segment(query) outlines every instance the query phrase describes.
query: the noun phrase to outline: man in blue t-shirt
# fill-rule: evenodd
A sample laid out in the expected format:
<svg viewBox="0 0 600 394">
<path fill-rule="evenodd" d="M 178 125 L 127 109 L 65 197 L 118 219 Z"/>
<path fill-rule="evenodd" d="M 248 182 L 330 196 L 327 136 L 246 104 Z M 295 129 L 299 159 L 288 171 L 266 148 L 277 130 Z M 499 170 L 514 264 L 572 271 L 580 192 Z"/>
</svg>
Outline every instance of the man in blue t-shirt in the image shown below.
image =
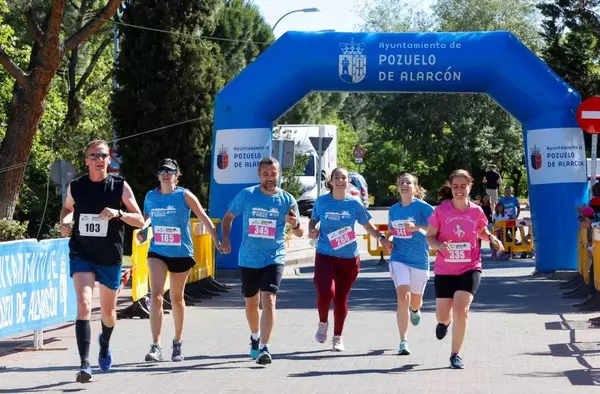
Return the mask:
<svg viewBox="0 0 600 394">
<path fill-rule="evenodd" d="M 501 198 L 498 202 L 503 204 L 505 213 L 508 215 L 509 219 L 518 219 L 520 212 L 520 205 L 518 199 L 512 195 L 512 191 L 511 187 L 505 187 L 505 196 Z"/>
<path fill-rule="evenodd" d="M 291 194 L 277 187 L 280 171 L 279 163 L 275 158 L 267 157 L 260 160 L 258 172 L 261 184 L 243 190 L 233 199 L 222 221 L 222 252 L 226 254 L 232 252 L 229 236 L 232 222 L 236 216 L 242 215 L 243 225 L 242 241 L 239 251 L 238 263 L 241 275 L 242 289 L 245 299 L 246 316 L 251 332 L 251 345 L 250 356 L 260 364 L 270 364 L 272 360 L 267 346 L 274 325 L 276 296 L 282 278 L 285 261 L 285 231 L 286 223 L 292 227 L 292 232 L 298 237 L 302 237 L 304 231 L 300 226 L 297 202 Z M 259 305 L 262 300 L 263 315 L 259 317 Z"/>
</svg>

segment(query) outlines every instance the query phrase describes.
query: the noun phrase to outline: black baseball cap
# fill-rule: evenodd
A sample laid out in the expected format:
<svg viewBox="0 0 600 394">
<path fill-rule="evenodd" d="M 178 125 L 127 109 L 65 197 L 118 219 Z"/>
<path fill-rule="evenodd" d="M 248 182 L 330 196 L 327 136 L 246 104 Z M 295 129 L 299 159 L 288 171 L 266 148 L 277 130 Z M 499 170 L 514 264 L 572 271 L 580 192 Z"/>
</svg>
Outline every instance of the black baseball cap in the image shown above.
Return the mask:
<svg viewBox="0 0 600 394">
<path fill-rule="evenodd" d="M 161 160 L 158 166 L 159 169 L 178 170 L 178 165 L 176 161 L 172 159 L 168 158 Z"/>
</svg>

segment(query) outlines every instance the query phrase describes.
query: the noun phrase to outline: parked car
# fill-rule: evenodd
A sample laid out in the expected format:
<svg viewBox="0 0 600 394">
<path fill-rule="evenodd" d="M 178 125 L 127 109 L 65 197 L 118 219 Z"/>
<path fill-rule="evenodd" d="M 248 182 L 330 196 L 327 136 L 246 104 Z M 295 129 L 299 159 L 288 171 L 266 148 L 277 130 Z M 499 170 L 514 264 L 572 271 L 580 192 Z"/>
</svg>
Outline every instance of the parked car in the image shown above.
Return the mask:
<svg viewBox="0 0 600 394">
<path fill-rule="evenodd" d="M 369 201 L 368 186 L 366 181 L 364 177 L 360 174 L 353 172 L 349 173 L 350 180 L 350 184 L 354 186 L 358 191 L 360 195 L 360 199 L 361 199 L 363 204 L 367 209 L 369 206 Z"/>
</svg>

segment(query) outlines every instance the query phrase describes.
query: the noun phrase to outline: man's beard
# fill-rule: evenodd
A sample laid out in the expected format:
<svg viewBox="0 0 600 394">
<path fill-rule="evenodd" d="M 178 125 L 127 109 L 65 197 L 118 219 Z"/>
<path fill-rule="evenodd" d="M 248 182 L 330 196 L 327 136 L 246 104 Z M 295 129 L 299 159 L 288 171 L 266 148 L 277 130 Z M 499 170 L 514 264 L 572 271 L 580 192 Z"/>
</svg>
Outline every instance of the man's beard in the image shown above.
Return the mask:
<svg viewBox="0 0 600 394">
<path fill-rule="evenodd" d="M 269 191 L 274 191 L 277 186 L 278 185 L 274 182 L 269 184 L 267 183 L 262 183 L 262 187 L 266 190 Z"/>
</svg>

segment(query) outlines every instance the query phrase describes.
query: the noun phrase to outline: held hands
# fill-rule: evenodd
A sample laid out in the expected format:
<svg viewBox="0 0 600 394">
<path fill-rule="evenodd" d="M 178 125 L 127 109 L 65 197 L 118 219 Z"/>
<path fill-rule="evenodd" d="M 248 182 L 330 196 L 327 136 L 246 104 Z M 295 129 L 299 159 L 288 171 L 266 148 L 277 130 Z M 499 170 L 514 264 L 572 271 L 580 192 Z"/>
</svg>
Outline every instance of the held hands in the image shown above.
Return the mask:
<svg viewBox="0 0 600 394">
<path fill-rule="evenodd" d="M 137 241 L 141 244 L 142 244 L 145 242 L 146 242 L 148 234 L 148 227 L 144 228 L 146 229 L 139 230 L 136 236 Z"/>
<path fill-rule="evenodd" d="M 220 244 L 218 245 L 219 249 L 222 254 L 229 254 L 231 251 L 231 246 L 230 241 L 228 237 L 224 237 Z"/>
<path fill-rule="evenodd" d="M 380 242 L 386 253 L 390 253 L 393 247 L 393 243 L 387 239 L 380 239 Z"/>
<path fill-rule="evenodd" d="M 99 219 L 104 220 L 110 220 L 119 216 L 119 210 L 115 209 L 108 208 L 104 208 L 100 214 L 99 215 Z"/>
<path fill-rule="evenodd" d="M 308 237 L 311 239 L 317 240 L 319 237 L 319 230 L 315 228 L 316 229 L 311 229 L 309 232 Z"/>
<path fill-rule="evenodd" d="M 72 227 L 70 223 L 63 223 L 60 225 L 60 229 L 61 237 L 70 237 L 72 232 Z"/>
</svg>

